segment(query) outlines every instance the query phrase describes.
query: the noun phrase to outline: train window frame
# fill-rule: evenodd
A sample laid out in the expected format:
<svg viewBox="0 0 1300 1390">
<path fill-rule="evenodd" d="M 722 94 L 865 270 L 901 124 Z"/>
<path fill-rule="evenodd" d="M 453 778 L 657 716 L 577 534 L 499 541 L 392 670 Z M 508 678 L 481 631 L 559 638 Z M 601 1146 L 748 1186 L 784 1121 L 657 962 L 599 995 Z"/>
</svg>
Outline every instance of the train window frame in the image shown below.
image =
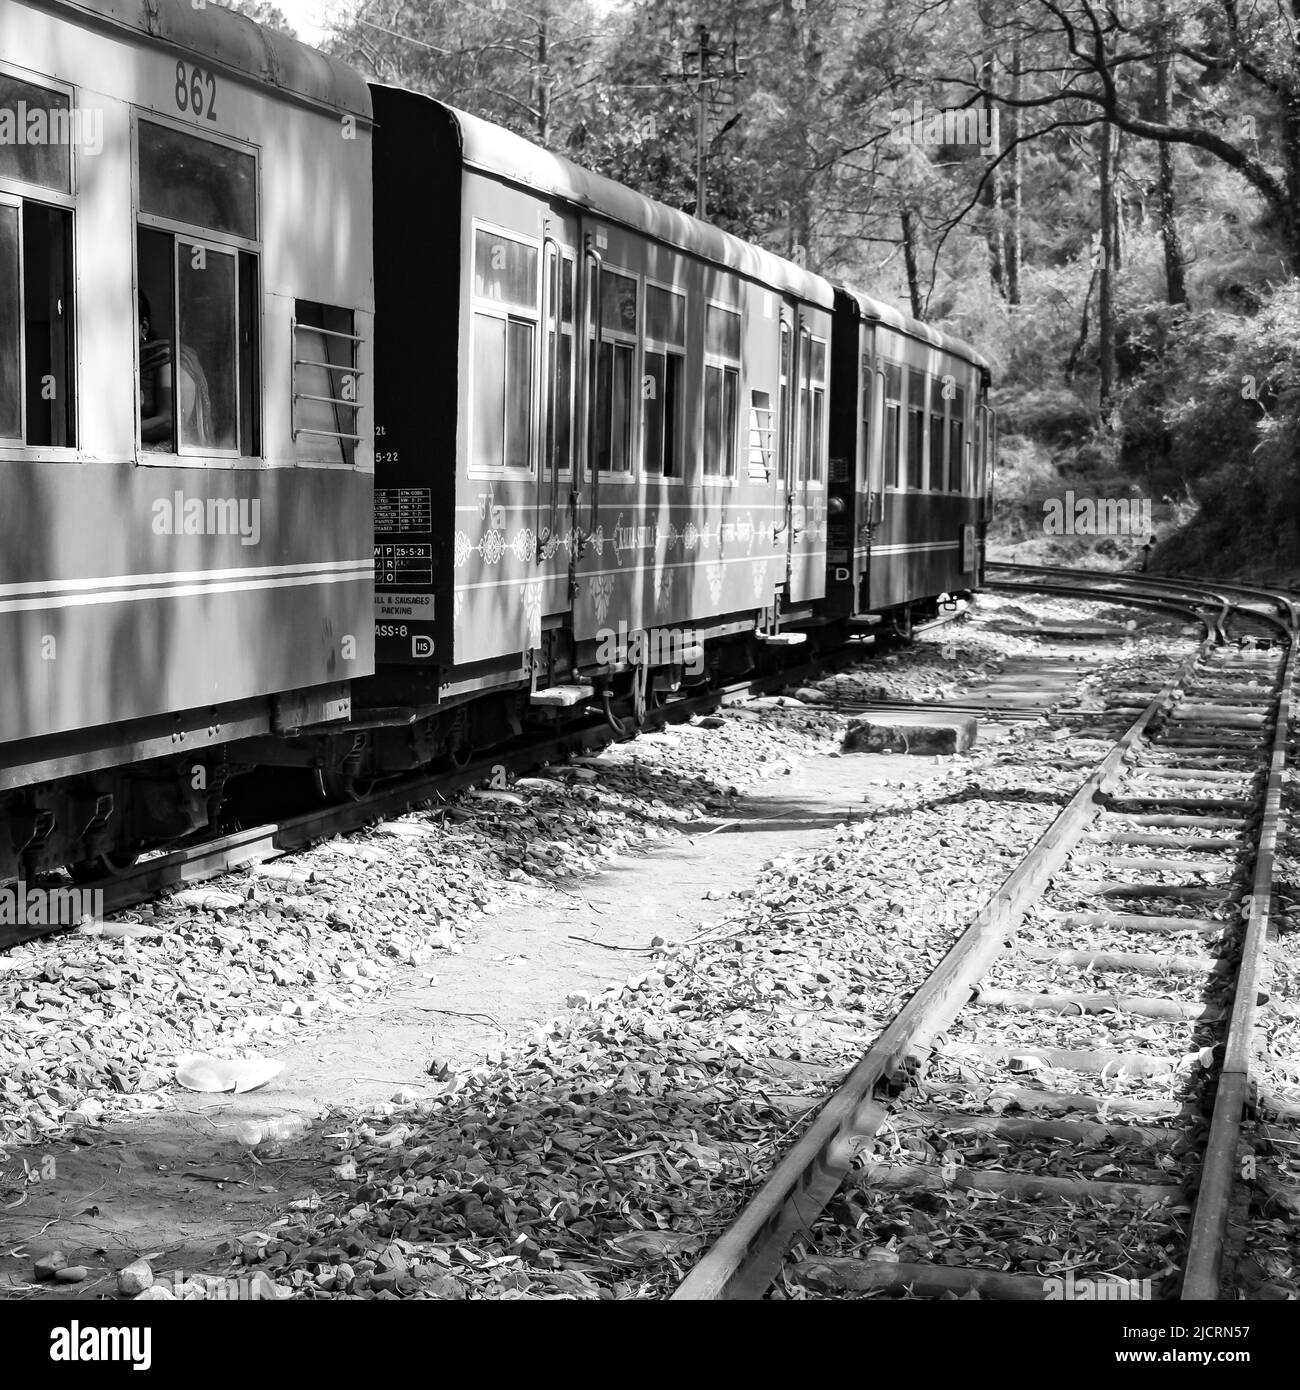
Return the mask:
<svg viewBox="0 0 1300 1390">
<path fill-rule="evenodd" d="M 801 428 L 798 460 L 799 486 L 823 491 L 826 486 L 825 467 L 828 463 L 827 435 L 829 416 L 828 405 L 830 377 L 830 340 L 809 331 L 807 335 L 809 345 L 808 358 L 799 386 L 799 403 Z M 821 346 L 823 352 L 821 376 L 815 381 L 811 374 L 815 346 Z M 803 416 L 803 398 L 806 390 L 809 404 L 807 438 L 802 430 Z M 813 474 L 814 462 L 818 473 Z"/>
<path fill-rule="evenodd" d="M 948 493 L 950 476 L 948 420 L 950 402 L 945 394 L 945 382 L 950 373 L 943 372 L 928 375 L 929 387 L 927 409 L 929 415 L 927 459 L 929 491 L 944 495 Z M 939 458 L 935 457 L 936 445 L 939 451 Z"/>
<path fill-rule="evenodd" d="M 81 150 L 79 141 L 70 140 L 68 189 L 58 188 L 0 173 L 0 202 L 17 207 L 19 223 L 18 302 L 19 316 L 19 346 L 18 377 L 20 389 L 19 434 L 0 437 L 0 459 L 56 463 L 76 463 L 81 459 L 80 428 L 81 379 L 80 360 L 81 329 L 77 232 L 79 208 Z M 28 424 L 26 405 L 27 352 L 26 269 L 23 247 L 23 208 L 29 202 L 64 213 L 69 219 L 67 346 L 70 393 L 67 424 L 72 440 L 70 444 L 27 444 Z M 83 109 L 78 99 L 80 89 L 76 85 L 0 60 L 0 73 L 67 99 L 70 118 Z"/>
<path fill-rule="evenodd" d="M 465 345 L 467 402 L 465 412 L 467 477 L 484 480 L 511 478 L 523 480 L 541 476 L 541 350 L 546 329 L 542 316 L 542 302 L 544 287 L 543 238 L 475 216 L 471 221 L 468 242 L 466 329 L 467 340 Z M 476 462 L 475 445 L 477 382 L 475 323 L 478 317 L 497 319 L 505 325 L 507 366 L 509 358 L 509 326 L 512 321 L 523 321 L 533 329 L 527 463 L 523 466 L 508 462 L 504 427 L 502 433 L 502 461 L 498 464 L 483 464 Z M 537 257 L 533 302 L 531 307 L 521 302 L 510 302 L 477 293 L 475 275 L 478 236 L 480 232 L 527 247 Z M 504 404 L 508 407 L 508 385 Z"/>
<path fill-rule="evenodd" d="M 602 480 L 625 483 L 641 475 L 643 438 L 640 382 L 644 376 L 645 275 L 628 266 L 606 261 L 601 265 L 601 277 L 615 276 L 632 282 L 636 292 L 636 326 L 633 332 L 601 322 L 601 347 L 610 346 L 611 377 L 610 384 L 612 388 L 618 348 L 631 349 L 626 425 L 626 467 L 600 467 L 598 441 L 599 419 L 595 417 L 599 364 L 592 350 L 595 343 L 595 322 L 592 313 L 587 314 L 587 333 L 590 404 L 593 413 L 589 440 L 586 476 L 590 479 L 598 473 Z M 610 442 L 612 466 L 614 424 L 611 400 Z"/>
<path fill-rule="evenodd" d="M 797 414 L 791 409 L 794 396 L 794 326 L 783 310 L 778 325 L 777 350 L 777 386 L 776 429 L 777 449 L 776 480 L 778 489 L 789 489 L 794 459 L 797 453 L 797 441 L 791 434 L 792 423 L 797 422 Z"/>
<path fill-rule="evenodd" d="M 928 490 L 928 383 L 931 375 L 925 370 L 908 363 L 905 368 L 906 374 L 904 406 L 906 414 L 904 472 L 907 484 L 906 490 L 911 493 L 921 493 Z M 914 398 L 913 382 L 919 380 L 920 386 L 919 398 Z M 919 417 L 920 429 L 915 436 L 913 431 L 917 421 L 915 417 Z M 918 476 L 913 482 L 913 472 Z M 916 466 L 914 471 L 914 451 Z"/>
<path fill-rule="evenodd" d="M 252 336 L 250 352 L 255 365 L 247 407 L 252 414 L 244 420 L 241 382 L 242 348 L 236 342 L 237 443 L 235 449 L 183 445 L 177 432 L 173 434 L 174 449 L 146 449 L 141 434 L 141 341 L 133 305 L 133 356 L 137 398 L 133 407 L 134 455 L 137 466 L 243 470 L 333 466 L 299 462 L 292 454 L 277 462 L 267 457 L 265 434 L 265 387 L 266 305 L 263 291 L 265 244 L 263 181 L 264 173 L 263 146 L 218 130 L 197 132 L 190 125 L 148 108 L 130 106 L 130 140 L 132 240 L 132 288 L 141 294 L 140 231 L 157 233 L 172 238 L 172 294 L 170 332 L 175 342 L 179 326 L 178 260 L 180 242 L 214 249 L 220 254 L 233 255 L 236 268 L 234 308 L 237 341 L 244 304 L 241 292 L 245 256 L 253 260 L 254 298 L 247 324 Z M 142 177 L 140 163 L 140 128 L 143 123 L 170 129 L 195 140 L 228 148 L 254 159 L 253 191 L 256 238 L 251 238 L 147 212 L 142 208 Z M 246 423 L 255 453 L 242 452 Z"/>
<path fill-rule="evenodd" d="M 704 300 L 702 321 L 704 350 L 701 358 L 700 389 L 703 429 L 700 480 L 703 485 L 735 487 L 740 485 L 740 436 L 746 374 L 744 368 L 745 328 L 743 307 L 733 301 L 709 297 Z M 724 471 L 711 471 L 707 465 L 709 374 L 710 370 L 720 372 L 722 389 L 721 406 L 725 411 L 727 378 L 730 373 L 734 378 L 734 417 L 724 459 L 730 464 Z M 738 349 L 734 358 L 708 348 L 708 315 L 711 308 L 738 319 Z M 720 432 L 725 429 L 725 422 L 721 422 Z"/>
<path fill-rule="evenodd" d="M 907 491 L 904 464 L 903 418 L 905 395 L 904 378 L 905 364 L 882 354 L 878 360 L 878 370 L 883 372 L 885 379 L 883 395 L 884 415 L 882 422 L 881 462 L 882 491 L 899 493 Z M 897 394 L 891 392 L 891 370 L 896 374 Z M 891 442 L 893 446 L 891 460 Z"/>
<path fill-rule="evenodd" d="M 969 393 L 966 386 L 956 385 L 954 390 L 958 393 L 949 403 L 948 425 L 949 479 L 948 495 L 970 496 L 973 492 L 973 485 L 969 473 L 969 451 L 970 431 L 967 404 Z M 954 430 L 958 431 L 957 444 L 960 457 L 959 466 L 955 466 L 952 457 Z M 956 408 L 960 397 L 960 411 Z"/>
<path fill-rule="evenodd" d="M 642 383 L 642 403 L 639 412 L 641 430 L 640 473 L 644 479 L 668 486 L 687 485 L 690 460 L 686 443 L 687 378 L 689 359 L 691 296 L 685 287 L 644 275 L 642 279 L 642 290 L 640 379 Z M 678 465 L 677 471 L 671 474 L 664 472 L 662 466 L 652 470 L 648 461 L 649 430 L 647 412 L 644 407 L 644 394 L 649 356 L 653 355 L 665 357 L 665 379 L 668 359 L 677 358 L 679 365 L 674 432 L 674 444 Z M 676 343 L 651 334 L 649 303 L 651 289 L 681 300 L 682 318 L 681 341 Z"/>
<path fill-rule="evenodd" d="M 556 269 L 563 267 L 570 277 L 570 317 L 566 324 L 563 315 L 563 300 L 564 282 L 562 274 L 557 280 L 558 301 L 555 306 L 556 343 L 567 337 L 570 344 L 570 359 L 568 413 L 570 426 L 567 455 L 553 475 L 547 451 L 547 438 L 539 440 L 538 477 L 548 481 L 554 476 L 561 480 L 572 479 L 580 423 L 577 416 L 578 398 L 578 306 L 579 290 L 578 271 L 579 259 L 576 247 L 558 241 L 560 252 Z M 548 370 L 554 370 L 556 360 L 549 342 L 545 342 Z M 543 324 L 543 339 L 552 332 L 549 320 Z M 539 384 L 540 392 L 549 392 L 549 383 L 543 380 Z M 545 307 L 545 271 L 543 271 L 543 307 Z M 539 394 L 539 413 L 546 397 Z M 547 431 L 552 430 L 554 422 L 547 420 Z M 556 404 L 560 400 L 557 389 Z"/>
</svg>

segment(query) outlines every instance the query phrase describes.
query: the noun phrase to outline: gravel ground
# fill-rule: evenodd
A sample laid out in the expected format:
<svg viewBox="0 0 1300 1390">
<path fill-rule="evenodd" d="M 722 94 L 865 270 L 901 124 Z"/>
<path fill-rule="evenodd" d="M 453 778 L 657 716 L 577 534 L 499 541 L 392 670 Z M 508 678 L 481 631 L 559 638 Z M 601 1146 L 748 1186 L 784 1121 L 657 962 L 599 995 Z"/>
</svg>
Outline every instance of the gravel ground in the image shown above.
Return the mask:
<svg viewBox="0 0 1300 1390">
<path fill-rule="evenodd" d="M 871 785 L 865 813 L 811 853 L 775 857 L 754 883 L 718 883 L 736 907 L 697 939 L 653 954 L 648 968 L 597 998 L 577 997 L 524 1044 L 437 1078 L 421 1100 L 400 1092 L 374 1115 L 340 1113 L 324 1126 L 336 1154 L 333 1186 L 304 1196 L 265 1230 L 240 1233 L 242 1257 L 298 1297 L 638 1297 L 664 1294 L 745 1200 L 835 1073 L 854 1062 L 1064 802 L 1100 745 L 1049 719 L 986 728 L 973 752 L 945 760 L 942 776 Z M 99 937 L 79 933 L 34 944 L 0 958 L 0 1120 L 12 1171 L 22 1146 L 92 1129 L 106 1118 L 167 1105 L 177 1060 L 193 1051 L 226 1058 L 273 1050 L 276 1038 L 320 1029 L 386 985 L 391 966 L 460 949 L 482 916 L 504 911 L 529 882 L 578 878 L 619 853 L 723 815 L 738 788 L 836 748 L 847 721 L 823 706 L 761 702 L 524 778 L 509 792 L 480 791 L 343 841 L 332 841 L 259 874 L 234 876 L 110 923 Z M 988 682 L 1006 661 L 1044 652 L 1042 642 L 992 631 L 1010 612 L 1053 621 L 1094 617 L 1098 606 L 1060 601 L 1031 606 L 985 597 L 975 619 L 821 685 L 824 694 L 933 698 Z M 1088 708 L 1107 690 L 1153 689 L 1187 649 L 1173 628 L 1145 625 L 1079 693 Z"/>
</svg>

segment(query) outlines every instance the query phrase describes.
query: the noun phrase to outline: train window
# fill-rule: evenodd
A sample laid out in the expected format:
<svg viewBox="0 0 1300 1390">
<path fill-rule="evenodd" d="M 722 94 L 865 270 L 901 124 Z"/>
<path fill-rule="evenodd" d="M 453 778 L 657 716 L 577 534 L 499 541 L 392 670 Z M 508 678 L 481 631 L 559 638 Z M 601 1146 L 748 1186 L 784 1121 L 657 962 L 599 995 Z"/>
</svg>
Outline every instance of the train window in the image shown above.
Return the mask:
<svg viewBox="0 0 1300 1390">
<path fill-rule="evenodd" d="M 945 448 L 947 441 L 945 422 L 946 402 L 944 396 L 944 383 L 942 379 L 931 379 L 930 422 L 930 466 L 929 485 L 932 490 L 944 492 L 947 488 L 947 477 L 945 469 Z"/>
<path fill-rule="evenodd" d="M 704 374 L 704 471 L 706 475 L 735 478 L 737 465 L 737 442 L 740 381 L 741 314 L 714 304 L 706 308 L 705 333 L 706 360 Z"/>
<path fill-rule="evenodd" d="M 632 383 L 634 348 L 630 344 L 607 340 L 601 342 L 597 388 L 596 463 L 599 471 L 628 472 L 631 465 L 631 441 L 633 414 Z"/>
<path fill-rule="evenodd" d="M 646 344 L 642 393 L 645 423 L 644 467 L 646 472 L 668 478 L 682 477 L 680 441 L 685 365 L 686 296 L 648 284 L 646 291 Z"/>
<path fill-rule="evenodd" d="M 811 339 L 800 395 L 801 458 L 801 477 L 810 482 L 821 482 L 823 473 L 823 444 L 825 411 L 827 350 L 825 342 L 818 339 Z"/>
<path fill-rule="evenodd" d="M 20 210 L 15 204 L 0 204 L 0 438 L 22 440 L 22 409 L 19 385 L 21 365 L 21 311 L 19 237 Z"/>
<path fill-rule="evenodd" d="M 749 469 L 751 477 L 765 479 L 770 478 L 774 462 L 775 427 L 770 392 L 754 389 L 751 393 L 750 424 Z"/>
<path fill-rule="evenodd" d="M 475 233 L 474 292 L 478 297 L 529 311 L 535 310 L 537 296 L 538 254 L 536 248 L 495 232 L 479 229 Z"/>
<path fill-rule="evenodd" d="M 530 467 L 535 325 L 514 316 L 502 317 L 475 312 L 474 319 L 473 349 L 474 397 L 473 463 L 478 468 Z"/>
<path fill-rule="evenodd" d="M 202 456 L 252 457 L 260 454 L 260 267 L 258 249 L 257 159 L 254 153 L 141 119 L 137 123 L 139 224 L 137 236 L 137 295 L 140 377 L 139 424 L 141 452 Z"/>
<path fill-rule="evenodd" d="M 546 473 L 550 475 L 557 462 L 561 472 L 568 472 L 572 466 L 574 320 L 573 316 L 575 265 L 572 253 L 565 252 L 562 259 L 551 258 L 549 273 L 551 280 L 549 304 L 560 304 L 558 342 L 555 321 L 548 308 L 548 348 L 555 380 L 554 395 L 554 416 L 550 428 L 550 447 L 552 452 L 545 462 Z M 558 290 L 555 281 L 560 276 Z"/>
<path fill-rule="evenodd" d="M 72 447 L 75 443 L 72 321 L 72 212 L 34 202 L 13 200 L 0 203 L 0 438 L 30 446 Z"/>
<path fill-rule="evenodd" d="M 884 439 L 883 443 L 885 487 L 895 489 L 900 486 L 900 445 L 901 429 L 902 369 L 898 364 L 886 363 Z"/>
<path fill-rule="evenodd" d="M 257 412 L 257 257 L 228 246 L 141 227 L 137 241 L 138 325 L 140 336 L 140 435 L 143 452 L 251 456 L 259 451 Z"/>
<path fill-rule="evenodd" d="M 925 409 L 926 393 L 926 376 L 918 369 L 909 369 L 908 394 L 907 448 L 907 482 L 909 490 L 920 490 L 924 485 Z"/>
<path fill-rule="evenodd" d="M 471 462 L 477 469 L 530 469 L 533 462 L 535 370 L 540 315 L 538 310 L 539 254 L 536 247 L 491 230 L 476 229 L 474 248 L 474 294 L 486 304 L 473 313 L 472 342 L 473 384 Z"/>
<path fill-rule="evenodd" d="M 949 489 L 954 492 L 972 491 L 967 472 L 967 463 L 965 451 L 965 393 L 963 388 L 956 388 L 951 404 L 951 411 L 949 419 Z"/>
<path fill-rule="evenodd" d="M 353 465 L 359 435 L 358 372 L 359 337 L 355 331 L 355 315 L 346 309 L 298 300 L 294 311 L 293 432 L 299 461 Z"/>
<path fill-rule="evenodd" d="M 73 112 L 69 96 L 0 72 L 0 177 L 65 193 L 72 192 L 72 169 L 71 150 L 75 139 L 88 137 L 82 112 Z"/>
<path fill-rule="evenodd" d="M 648 284 L 646 292 L 646 339 L 685 350 L 686 338 L 686 300 L 685 295 Z"/>
<path fill-rule="evenodd" d="M 592 361 L 593 389 L 596 405 L 594 453 L 597 468 L 603 472 L 628 472 L 632 468 L 635 403 L 633 387 L 638 317 L 638 283 L 635 278 L 605 268 L 601 275 L 601 319 L 602 331 L 598 361 Z"/>
<path fill-rule="evenodd" d="M 256 160 L 252 154 L 141 119 L 138 130 L 141 212 L 163 219 L 226 234 L 248 241 L 257 240 Z"/>
</svg>

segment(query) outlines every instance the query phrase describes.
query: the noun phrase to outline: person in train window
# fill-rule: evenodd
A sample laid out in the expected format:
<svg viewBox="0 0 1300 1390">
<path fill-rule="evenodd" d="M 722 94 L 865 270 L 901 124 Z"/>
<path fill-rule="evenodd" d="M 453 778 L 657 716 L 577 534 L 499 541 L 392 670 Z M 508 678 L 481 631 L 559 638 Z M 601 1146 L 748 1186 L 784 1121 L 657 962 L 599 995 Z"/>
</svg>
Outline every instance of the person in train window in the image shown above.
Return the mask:
<svg viewBox="0 0 1300 1390">
<path fill-rule="evenodd" d="M 175 447 L 173 424 L 173 402 L 175 382 L 171 339 L 153 339 L 149 300 L 141 293 L 138 298 L 140 339 L 141 398 L 140 403 L 142 446 L 150 450 L 171 452 Z M 207 380 L 196 353 L 182 344 L 179 355 L 179 387 L 181 418 L 185 441 L 211 447 L 213 440 L 211 399 Z"/>
</svg>

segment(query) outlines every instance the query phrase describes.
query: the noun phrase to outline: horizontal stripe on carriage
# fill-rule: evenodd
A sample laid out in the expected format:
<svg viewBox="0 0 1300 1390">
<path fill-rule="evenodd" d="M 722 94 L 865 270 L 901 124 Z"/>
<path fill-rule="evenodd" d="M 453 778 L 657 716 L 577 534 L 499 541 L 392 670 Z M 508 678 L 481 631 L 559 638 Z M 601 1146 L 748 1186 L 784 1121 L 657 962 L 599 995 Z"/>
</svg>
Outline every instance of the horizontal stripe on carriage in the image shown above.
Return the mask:
<svg viewBox="0 0 1300 1390">
<path fill-rule="evenodd" d="M 0 586 L 0 613 L 9 613 L 90 606 L 356 582 L 373 577 L 373 560 L 332 563 L 219 570 L 153 575 L 118 576 L 84 580 Z"/>
</svg>

